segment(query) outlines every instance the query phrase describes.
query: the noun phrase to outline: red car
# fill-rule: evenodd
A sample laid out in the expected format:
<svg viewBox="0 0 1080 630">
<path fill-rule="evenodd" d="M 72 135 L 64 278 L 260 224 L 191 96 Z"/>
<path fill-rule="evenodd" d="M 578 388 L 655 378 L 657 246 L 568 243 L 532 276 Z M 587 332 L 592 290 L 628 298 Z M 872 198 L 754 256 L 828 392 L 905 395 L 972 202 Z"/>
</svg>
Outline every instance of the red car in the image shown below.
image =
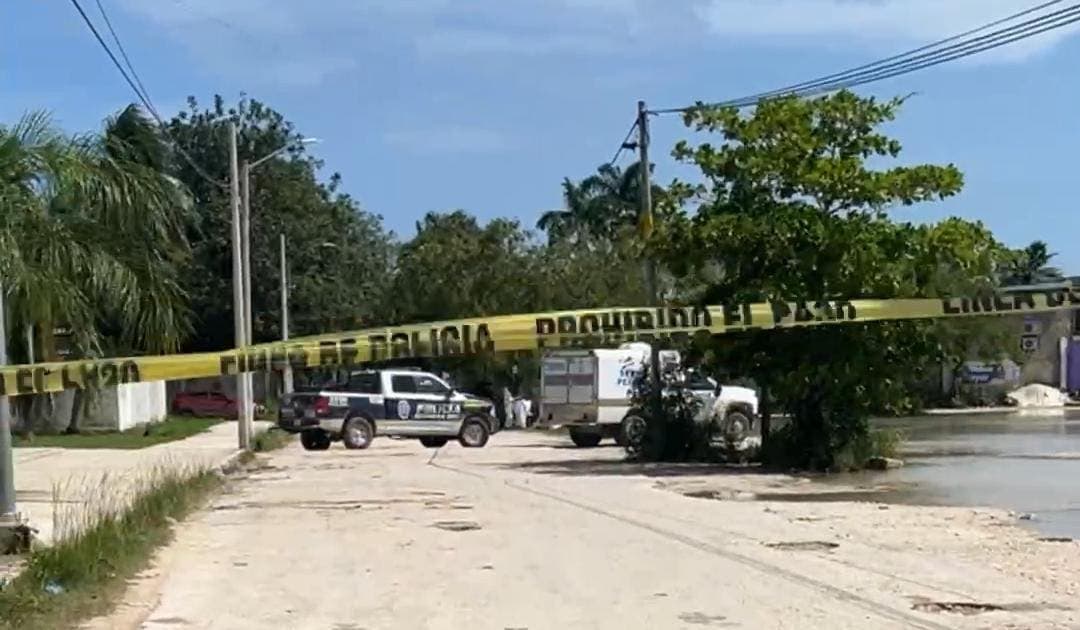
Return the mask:
<svg viewBox="0 0 1080 630">
<path fill-rule="evenodd" d="M 234 420 L 237 416 L 237 400 L 228 396 L 224 393 L 211 391 L 199 392 L 187 392 L 181 391 L 176 394 L 172 401 L 172 412 L 176 414 L 230 418 Z"/>
</svg>

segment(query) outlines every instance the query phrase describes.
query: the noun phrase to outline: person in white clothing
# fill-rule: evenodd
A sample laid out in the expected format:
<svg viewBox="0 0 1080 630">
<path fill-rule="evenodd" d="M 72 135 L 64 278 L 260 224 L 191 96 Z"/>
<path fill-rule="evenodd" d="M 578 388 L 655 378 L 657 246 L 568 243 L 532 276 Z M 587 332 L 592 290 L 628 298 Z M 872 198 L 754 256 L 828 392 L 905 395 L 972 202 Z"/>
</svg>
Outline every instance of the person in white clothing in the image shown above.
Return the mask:
<svg viewBox="0 0 1080 630">
<path fill-rule="evenodd" d="M 513 397 L 509 389 L 509 388 L 504 387 L 502 393 L 503 401 L 503 407 L 505 416 L 505 426 L 510 429 L 513 426 L 515 421 L 513 415 Z"/>
<path fill-rule="evenodd" d="M 512 403 L 513 421 L 512 427 L 522 429 L 526 428 L 528 412 L 528 401 L 523 398 L 515 398 Z"/>
</svg>

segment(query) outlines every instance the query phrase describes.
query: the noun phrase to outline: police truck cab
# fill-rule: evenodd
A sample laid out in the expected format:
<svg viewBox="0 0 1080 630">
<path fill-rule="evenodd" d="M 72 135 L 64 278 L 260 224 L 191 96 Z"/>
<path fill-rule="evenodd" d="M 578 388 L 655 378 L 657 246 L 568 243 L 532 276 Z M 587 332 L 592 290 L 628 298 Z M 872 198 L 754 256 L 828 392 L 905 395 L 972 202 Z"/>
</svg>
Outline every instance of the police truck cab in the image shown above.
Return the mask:
<svg viewBox="0 0 1080 630">
<path fill-rule="evenodd" d="M 308 450 L 327 450 L 333 441 L 341 440 L 348 449 L 366 449 L 376 435 L 416 438 L 425 446 L 437 448 L 456 438 L 464 447 L 484 447 L 494 429 L 493 404 L 489 401 L 457 391 L 442 379 L 431 373 L 406 369 L 352 371 L 344 382 L 283 396 L 279 411 L 278 427 L 290 433 L 299 433 L 303 447 Z"/>
</svg>

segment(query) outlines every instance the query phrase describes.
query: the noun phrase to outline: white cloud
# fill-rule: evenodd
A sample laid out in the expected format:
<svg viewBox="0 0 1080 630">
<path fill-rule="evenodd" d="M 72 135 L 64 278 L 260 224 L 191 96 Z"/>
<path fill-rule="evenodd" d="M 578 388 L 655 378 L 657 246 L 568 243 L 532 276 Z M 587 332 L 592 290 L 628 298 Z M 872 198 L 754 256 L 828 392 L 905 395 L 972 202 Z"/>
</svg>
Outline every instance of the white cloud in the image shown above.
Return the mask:
<svg viewBox="0 0 1080 630">
<path fill-rule="evenodd" d="M 594 33 L 559 33 L 555 34 L 503 32 L 487 29 L 438 29 L 440 30 L 418 36 L 414 42 L 419 54 L 430 56 L 459 55 L 497 55 L 504 54 L 529 55 L 584 54 L 606 54 L 618 51 L 620 46 L 617 40 Z"/>
<path fill-rule="evenodd" d="M 355 56 L 365 43 L 377 40 L 411 44 L 418 53 L 448 55 L 526 54 L 531 55 L 607 53 L 627 44 L 629 35 L 642 29 L 644 8 L 658 0 L 321 0 L 317 11 L 295 0 L 120 0 L 127 11 L 156 24 L 185 45 L 205 63 L 228 75 L 228 62 L 238 63 L 256 71 L 256 78 L 276 79 L 280 71 L 292 76 L 299 69 L 297 61 L 324 55 L 338 60 L 347 52 Z M 693 18 L 687 10 L 681 12 L 689 19 Z M 342 69 L 338 62 L 331 71 Z"/>
<path fill-rule="evenodd" d="M 389 145 L 419 155 L 488 154 L 502 152 L 507 146 L 507 139 L 495 130 L 472 126 L 448 124 L 436 127 L 421 129 L 398 130 L 389 132 L 384 135 L 384 141 Z"/>
<path fill-rule="evenodd" d="M 539 57 L 631 54 L 643 45 L 669 54 L 683 47 L 708 47 L 736 42 L 762 46 L 857 48 L 875 57 L 951 35 L 1028 7 L 1036 0 L 321 0 L 316 11 L 295 0 L 120 0 L 127 11 L 163 29 L 168 36 L 186 46 L 197 62 L 214 72 L 252 88 L 267 84 L 313 87 L 363 66 L 389 49 L 410 48 L 427 63 L 464 57 L 483 59 L 511 55 Z M 979 63 L 1023 60 L 1058 43 L 1072 32 L 1065 28 L 979 56 Z"/>
<path fill-rule="evenodd" d="M 733 37 L 765 43 L 795 43 L 803 45 L 808 41 L 827 41 L 830 46 L 848 45 L 888 48 L 897 45 L 913 45 L 927 43 L 957 34 L 1030 8 L 1034 0 L 710 0 L 698 8 L 697 14 L 710 32 L 723 37 Z M 1069 26 L 1024 40 L 986 54 L 995 60 L 1008 61 L 1021 60 L 1051 47 L 1077 31 L 1077 27 Z M 1060 8 L 1053 6 L 998 27 L 1004 27 L 1049 13 Z"/>
</svg>

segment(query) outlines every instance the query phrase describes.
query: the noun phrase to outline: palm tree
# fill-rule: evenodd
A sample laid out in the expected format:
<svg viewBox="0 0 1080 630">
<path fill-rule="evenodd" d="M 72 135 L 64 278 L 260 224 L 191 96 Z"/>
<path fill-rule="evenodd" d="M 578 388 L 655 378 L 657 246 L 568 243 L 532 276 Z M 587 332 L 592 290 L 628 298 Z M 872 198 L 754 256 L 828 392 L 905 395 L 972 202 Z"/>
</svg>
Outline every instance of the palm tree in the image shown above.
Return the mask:
<svg viewBox="0 0 1080 630">
<path fill-rule="evenodd" d="M 165 150 L 155 152 L 149 140 L 157 132 L 137 109 L 129 108 L 110 121 L 103 135 L 67 136 L 55 130 L 46 113 L 31 113 L 9 128 L 0 126 L 0 274 L 11 308 L 12 330 L 35 329 L 46 360 L 56 358 L 52 332 L 58 324 L 71 328 L 73 346 L 84 356 L 100 356 L 106 349 L 151 352 L 174 351 L 189 330 L 187 300 L 176 279 L 176 261 L 187 252 L 185 232 L 187 200 L 175 181 L 163 174 Z"/>
<path fill-rule="evenodd" d="M 588 237 L 609 240 L 614 239 L 629 226 L 637 225 L 640 214 L 640 162 L 635 162 L 625 169 L 609 164 L 600 166 L 596 173 L 575 184 L 565 178 L 563 184 L 565 209 L 545 212 L 536 226 L 548 233 L 549 241 L 578 240 Z M 652 188 L 653 208 L 657 208 L 665 193 L 663 188 L 654 184 Z"/>
<path fill-rule="evenodd" d="M 611 238 L 623 227 L 636 224 L 640 212 L 641 204 L 639 193 L 640 187 L 639 163 L 633 163 L 625 171 L 616 166 L 605 164 L 598 169 L 597 173 L 582 181 L 581 187 L 591 201 L 590 224 L 594 232 L 605 237 Z"/>
<path fill-rule="evenodd" d="M 1059 268 L 1049 266 L 1050 261 L 1058 254 L 1049 252 L 1047 244 L 1042 241 L 1034 241 L 1022 250 L 1015 252 L 1015 256 L 1005 272 L 1002 284 L 1006 286 L 1015 285 L 1028 285 L 1061 282 L 1065 279 Z"/>
<path fill-rule="evenodd" d="M 547 211 L 542 215 L 537 223 L 537 228 L 548 234 L 549 243 L 564 241 L 577 242 L 586 236 L 590 230 L 590 216 L 589 201 L 580 187 L 576 185 L 568 178 L 564 178 L 562 184 L 565 209 Z"/>
</svg>

